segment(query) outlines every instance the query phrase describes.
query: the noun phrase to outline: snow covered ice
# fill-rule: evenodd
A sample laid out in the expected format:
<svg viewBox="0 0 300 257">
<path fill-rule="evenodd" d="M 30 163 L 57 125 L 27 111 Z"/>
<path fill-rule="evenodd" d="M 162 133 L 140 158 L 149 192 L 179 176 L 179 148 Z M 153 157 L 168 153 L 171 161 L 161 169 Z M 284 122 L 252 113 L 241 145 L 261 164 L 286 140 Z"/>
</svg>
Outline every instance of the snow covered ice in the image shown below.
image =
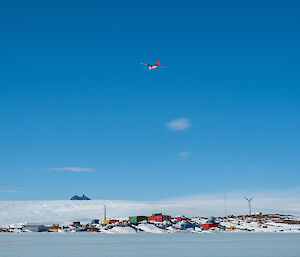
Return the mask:
<svg viewBox="0 0 300 257">
<path fill-rule="evenodd" d="M 88 233 L 23 233 L 19 234 L 7 233 L 0 233 L 0 256 L 3 257 L 61 257 L 95 257 L 158 257 L 254 257 L 296 257 L 300 256 L 300 234 L 252 233 L 228 233 L 194 234 L 114 234 Z"/>
</svg>

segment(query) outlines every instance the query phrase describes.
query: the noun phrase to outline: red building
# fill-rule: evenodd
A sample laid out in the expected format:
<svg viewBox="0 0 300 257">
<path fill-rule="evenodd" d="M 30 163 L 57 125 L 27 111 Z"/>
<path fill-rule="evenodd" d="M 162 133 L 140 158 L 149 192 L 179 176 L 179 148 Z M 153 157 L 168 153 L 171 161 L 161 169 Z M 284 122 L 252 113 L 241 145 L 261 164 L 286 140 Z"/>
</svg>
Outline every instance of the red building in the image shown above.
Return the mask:
<svg viewBox="0 0 300 257">
<path fill-rule="evenodd" d="M 170 220 L 171 218 L 171 216 L 167 215 L 162 215 L 162 213 L 155 213 L 157 214 L 152 214 L 152 216 L 148 216 L 148 221 L 152 221 L 163 222 L 165 220 Z"/>
<path fill-rule="evenodd" d="M 204 223 L 206 224 L 202 224 L 202 229 L 206 229 L 204 230 L 209 229 L 213 227 L 217 227 L 220 225 L 217 223 Z"/>
<path fill-rule="evenodd" d="M 188 219 L 185 217 L 176 217 L 177 221 L 178 222 L 180 222 L 183 221 Z"/>
</svg>

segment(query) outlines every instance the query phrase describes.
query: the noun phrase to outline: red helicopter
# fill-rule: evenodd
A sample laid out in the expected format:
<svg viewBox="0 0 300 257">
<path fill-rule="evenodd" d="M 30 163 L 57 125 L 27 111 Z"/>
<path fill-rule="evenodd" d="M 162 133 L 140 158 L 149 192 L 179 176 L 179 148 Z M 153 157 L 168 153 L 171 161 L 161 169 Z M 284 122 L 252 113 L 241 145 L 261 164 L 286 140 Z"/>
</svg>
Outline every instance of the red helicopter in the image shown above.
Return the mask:
<svg viewBox="0 0 300 257">
<path fill-rule="evenodd" d="M 156 65 L 155 63 L 154 65 L 153 65 L 141 62 L 140 64 L 147 66 L 149 69 L 150 70 L 155 69 L 159 67 L 160 68 L 164 68 L 167 66 L 160 66 L 159 63 L 159 59 Z"/>
</svg>

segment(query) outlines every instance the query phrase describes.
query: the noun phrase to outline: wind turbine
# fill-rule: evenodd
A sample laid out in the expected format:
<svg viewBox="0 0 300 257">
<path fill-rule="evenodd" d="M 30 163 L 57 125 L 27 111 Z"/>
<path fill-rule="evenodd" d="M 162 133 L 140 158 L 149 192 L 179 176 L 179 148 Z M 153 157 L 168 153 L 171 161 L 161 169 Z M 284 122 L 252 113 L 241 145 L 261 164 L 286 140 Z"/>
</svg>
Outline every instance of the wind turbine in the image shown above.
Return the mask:
<svg viewBox="0 0 300 257">
<path fill-rule="evenodd" d="M 248 198 L 244 197 L 248 202 L 249 211 L 249 215 L 252 215 L 251 206 L 251 202 L 254 197 Z"/>
</svg>

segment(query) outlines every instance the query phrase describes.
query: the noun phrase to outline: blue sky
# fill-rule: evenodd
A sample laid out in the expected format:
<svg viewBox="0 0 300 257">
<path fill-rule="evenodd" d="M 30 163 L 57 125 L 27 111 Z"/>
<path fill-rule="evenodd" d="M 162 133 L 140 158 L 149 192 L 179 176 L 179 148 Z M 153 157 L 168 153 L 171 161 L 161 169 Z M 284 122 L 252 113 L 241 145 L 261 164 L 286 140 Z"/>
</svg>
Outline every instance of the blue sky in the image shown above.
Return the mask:
<svg viewBox="0 0 300 257">
<path fill-rule="evenodd" d="M 299 144 L 300 140 L 300 84 L 299 65 L 300 54 L 299 17 L 300 5 L 298 1 L 117 1 L 62 1 L 2 1 L 0 5 L 0 153 L 0 198 L 10 200 L 68 199 L 74 194 L 85 194 L 95 199 L 153 200 L 215 192 L 250 190 L 282 190 L 299 186 L 300 172 Z M 139 62 L 156 63 L 157 59 L 168 68 L 148 72 Z"/>
</svg>

